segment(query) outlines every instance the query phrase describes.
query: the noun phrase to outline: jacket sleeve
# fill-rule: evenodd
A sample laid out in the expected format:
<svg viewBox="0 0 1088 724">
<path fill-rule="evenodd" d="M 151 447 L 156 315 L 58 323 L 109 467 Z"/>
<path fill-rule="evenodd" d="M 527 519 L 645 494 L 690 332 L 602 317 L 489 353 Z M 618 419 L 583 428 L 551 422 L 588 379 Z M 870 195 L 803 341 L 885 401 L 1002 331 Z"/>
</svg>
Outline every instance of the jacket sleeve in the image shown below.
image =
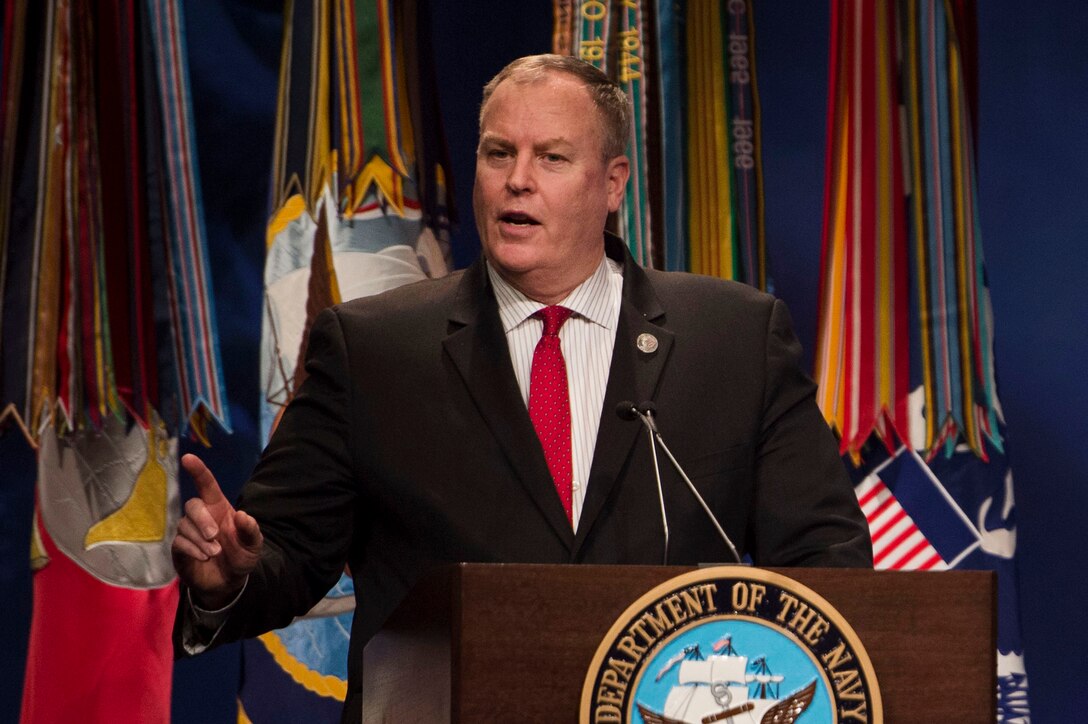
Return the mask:
<svg viewBox="0 0 1088 724">
<path fill-rule="evenodd" d="M 789 314 L 783 301 L 774 300 L 766 336 L 766 371 L 762 419 L 756 456 L 756 479 L 749 549 L 756 564 L 767 566 L 814 566 L 873 567 L 869 531 L 838 450 L 837 443 L 815 402 L 815 384 L 801 370 L 801 347 L 792 330 Z"/>
<path fill-rule="evenodd" d="M 306 358 L 307 377 L 284 412 L 251 478 L 245 485 L 236 506 L 256 518 L 265 537 L 262 558 L 215 640 L 215 644 L 257 635 L 287 625 L 295 616 L 303 614 L 325 595 L 344 570 L 356 524 L 358 484 L 354 471 L 351 428 L 348 419 L 353 391 L 347 360 L 347 341 L 335 310 L 325 310 L 317 317 L 311 329 Z"/>
</svg>

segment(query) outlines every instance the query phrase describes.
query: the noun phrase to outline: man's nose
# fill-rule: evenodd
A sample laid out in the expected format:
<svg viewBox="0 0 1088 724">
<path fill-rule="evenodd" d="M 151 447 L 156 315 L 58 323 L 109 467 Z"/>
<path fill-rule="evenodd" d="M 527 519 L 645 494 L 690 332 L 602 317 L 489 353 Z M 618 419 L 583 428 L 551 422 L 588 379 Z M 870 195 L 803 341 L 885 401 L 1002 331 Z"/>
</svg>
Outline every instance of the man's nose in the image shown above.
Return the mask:
<svg viewBox="0 0 1088 724">
<path fill-rule="evenodd" d="M 508 189 L 515 194 L 530 192 L 535 188 L 535 180 L 533 164 L 533 158 L 531 154 L 519 154 L 511 165 L 506 183 Z"/>
</svg>

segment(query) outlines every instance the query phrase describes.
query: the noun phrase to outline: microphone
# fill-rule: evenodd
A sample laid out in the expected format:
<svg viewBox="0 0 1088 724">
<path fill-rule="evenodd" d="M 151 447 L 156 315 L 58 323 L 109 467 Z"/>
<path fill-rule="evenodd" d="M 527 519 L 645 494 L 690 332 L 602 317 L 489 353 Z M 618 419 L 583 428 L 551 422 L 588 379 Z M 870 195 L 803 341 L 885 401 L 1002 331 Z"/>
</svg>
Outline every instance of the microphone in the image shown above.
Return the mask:
<svg viewBox="0 0 1088 724">
<path fill-rule="evenodd" d="M 615 410 L 618 417 L 626 421 L 632 421 L 638 419 L 638 409 L 633 401 L 625 400 L 618 403 Z"/>
<path fill-rule="evenodd" d="M 657 411 L 653 401 L 646 401 L 636 404 L 624 400 L 617 407 L 617 414 L 623 419 L 629 420 L 637 418 L 641 420 L 646 428 L 651 441 L 651 449 L 655 470 L 666 541 L 666 557 L 667 559 L 668 530 L 656 450 L 658 444 L 669 459 L 673 467 L 681 477 L 704 511 L 737 564 L 743 564 L 736 548 L 718 520 L 679 463 L 666 445 L 654 421 Z"/>
</svg>

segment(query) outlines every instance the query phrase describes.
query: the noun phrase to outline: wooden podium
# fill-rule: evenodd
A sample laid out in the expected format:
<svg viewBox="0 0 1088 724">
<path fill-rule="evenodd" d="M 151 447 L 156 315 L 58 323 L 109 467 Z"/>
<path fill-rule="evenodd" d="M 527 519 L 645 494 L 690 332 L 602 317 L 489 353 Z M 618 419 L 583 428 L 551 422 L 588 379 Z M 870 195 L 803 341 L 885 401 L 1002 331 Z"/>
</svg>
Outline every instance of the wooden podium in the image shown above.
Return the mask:
<svg viewBox="0 0 1088 724">
<path fill-rule="evenodd" d="M 462 564 L 445 569 L 419 585 L 366 647 L 364 654 L 364 722 L 576 722 L 583 683 L 591 659 L 611 626 L 630 604 L 659 583 L 694 569 L 687 567 L 493 564 Z M 830 603 L 853 627 L 870 657 L 883 698 L 884 722 L 943 722 L 992 724 L 996 718 L 995 611 L 996 578 L 989 572 L 880 572 L 861 569 L 771 569 L 812 589 Z"/>
</svg>

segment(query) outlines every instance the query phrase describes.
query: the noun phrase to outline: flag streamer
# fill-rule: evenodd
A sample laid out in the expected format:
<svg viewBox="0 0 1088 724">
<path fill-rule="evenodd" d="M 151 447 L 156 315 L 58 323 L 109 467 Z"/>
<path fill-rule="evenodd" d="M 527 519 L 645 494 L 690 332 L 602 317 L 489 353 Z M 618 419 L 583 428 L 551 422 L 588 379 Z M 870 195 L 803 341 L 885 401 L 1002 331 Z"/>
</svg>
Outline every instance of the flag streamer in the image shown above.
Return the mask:
<svg viewBox="0 0 1088 724">
<path fill-rule="evenodd" d="M 9 19 L 22 25 L 5 28 L 26 43 L 25 55 L 41 59 L 42 73 L 35 78 L 5 64 L 4 103 L 3 139 L 25 139 L 25 144 L 3 146 L 4 192 L 0 206 L 2 222 L 2 322 L 0 404 L 36 445 L 42 427 L 55 421 L 60 431 L 100 427 L 108 417 L 135 419 L 146 425 L 148 408 L 177 410 L 178 417 L 164 416 L 170 431 L 187 428 L 202 438 L 209 420 L 228 430 L 195 156 L 181 18 L 175 1 L 90 3 L 83 0 L 57 0 L 13 10 Z M 161 390 L 155 360 L 163 357 L 158 339 L 172 339 L 165 371 L 177 370 L 177 377 Z M 160 304 L 169 306 L 172 325 L 158 333 L 148 311 Z M 163 199 L 165 214 L 148 214 L 146 203 L 149 197 Z"/>
<path fill-rule="evenodd" d="M 830 68 L 828 160 L 819 335 L 815 365 L 820 405 L 831 426 L 840 434 L 842 452 L 856 456 L 874 430 L 894 449 L 894 439 L 908 439 L 909 345 L 907 294 L 907 244 L 899 120 L 896 57 L 897 42 L 894 3 L 890 0 L 873 3 L 833 3 L 834 46 Z"/>
<path fill-rule="evenodd" d="M 733 200 L 737 254 L 735 278 L 762 289 L 767 288 L 765 261 L 764 201 L 762 173 L 760 109 L 756 78 L 755 51 L 755 22 L 748 3 L 728 3 L 727 37 L 730 126 L 730 150 L 734 189 Z"/>
<path fill-rule="evenodd" d="M 934 412 L 926 417 L 926 449 L 944 448 L 947 455 L 961 438 L 979 456 L 985 456 L 984 438 L 1000 451 L 1002 444 L 998 431 L 989 299 L 985 281 L 977 207 L 977 183 L 974 153 L 974 79 L 964 74 L 973 64 L 974 48 L 964 48 L 955 23 L 956 11 L 951 4 L 913 1 L 903 5 L 907 52 L 905 65 L 908 116 L 913 124 L 909 139 L 913 165 L 912 226 L 919 307 L 922 312 L 920 328 L 926 409 Z"/>
<path fill-rule="evenodd" d="M 205 426 L 211 419 L 229 432 L 230 426 L 223 393 L 222 368 L 219 357 L 217 326 L 210 280 L 198 166 L 194 140 L 183 22 L 180 3 L 175 0 L 150 0 L 148 9 L 151 22 L 160 97 L 165 166 L 170 182 L 166 188 L 168 258 L 173 266 L 169 277 L 182 409 L 192 428 L 201 438 L 206 438 Z"/>
<path fill-rule="evenodd" d="M 683 91 L 684 83 L 682 29 L 684 15 L 676 3 L 660 3 L 657 8 L 655 44 L 660 93 L 659 105 L 660 139 L 658 146 L 660 154 L 660 212 L 656 216 L 661 222 L 662 243 L 657 245 L 664 253 L 663 268 L 673 271 L 688 271 L 687 222 L 685 165 Z"/>
<path fill-rule="evenodd" d="M 952 21 L 956 16 L 950 2 L 913 2 L 868 4 L 834 3 L 830 95 L 820 333 L 816 350 L 820 406 L 842 439 L 843 450 L 856 456 L 874 430 L 888 445 L 911 438 L 908 413 L 910 347 L 915 338 L 919 345 L 925 415 L 924 446 L 930 456 L 942 450 L 949 456 L 960 441 L 985 460 L 984 439 L 1000 451 L 993 363 L 992 321 L 984 273 L 977 207 L 977 185 L 974 156 L 973 81 L 963 74 L 970 67 Z M 918 323 L 911 325 L 906 284 L 911 284 Z"/>
<path fill-rule="evenodd" d="M 632 104 L 633 130 L 627 150 L 632 172 L 615 225 L 638 263 L 659 268 L 694 271 L 766 287 L 759 110 L 755 79 L 754 26 L 751 1 L 691 0 L 681 3 L 652 3 L 630 0 L 554 0 L 553 52 L 578 56 L 606 72 L 624 88 Z"/>
<path fill-rule="evenodd" d="M 618 229 L 622 238 L 626 240 L 634 258 L 641 264 L 652 266 L 655 252 L 653 247 L 651 222 L 654 212 L 649 202 L 648 185 L 649 161 L 647 144 L 649 135 L 647 82 L 644 57 L 647 51 L 643 26 L 644 3 L 640 0 L 628 0 L 617 7 L 618 23 L 615 52 L 615 75 L 631 102 L 633 111 L 631 133 L 627 146 L 627 150 L 631 171 L 619 217 Z"/>
</svg>

